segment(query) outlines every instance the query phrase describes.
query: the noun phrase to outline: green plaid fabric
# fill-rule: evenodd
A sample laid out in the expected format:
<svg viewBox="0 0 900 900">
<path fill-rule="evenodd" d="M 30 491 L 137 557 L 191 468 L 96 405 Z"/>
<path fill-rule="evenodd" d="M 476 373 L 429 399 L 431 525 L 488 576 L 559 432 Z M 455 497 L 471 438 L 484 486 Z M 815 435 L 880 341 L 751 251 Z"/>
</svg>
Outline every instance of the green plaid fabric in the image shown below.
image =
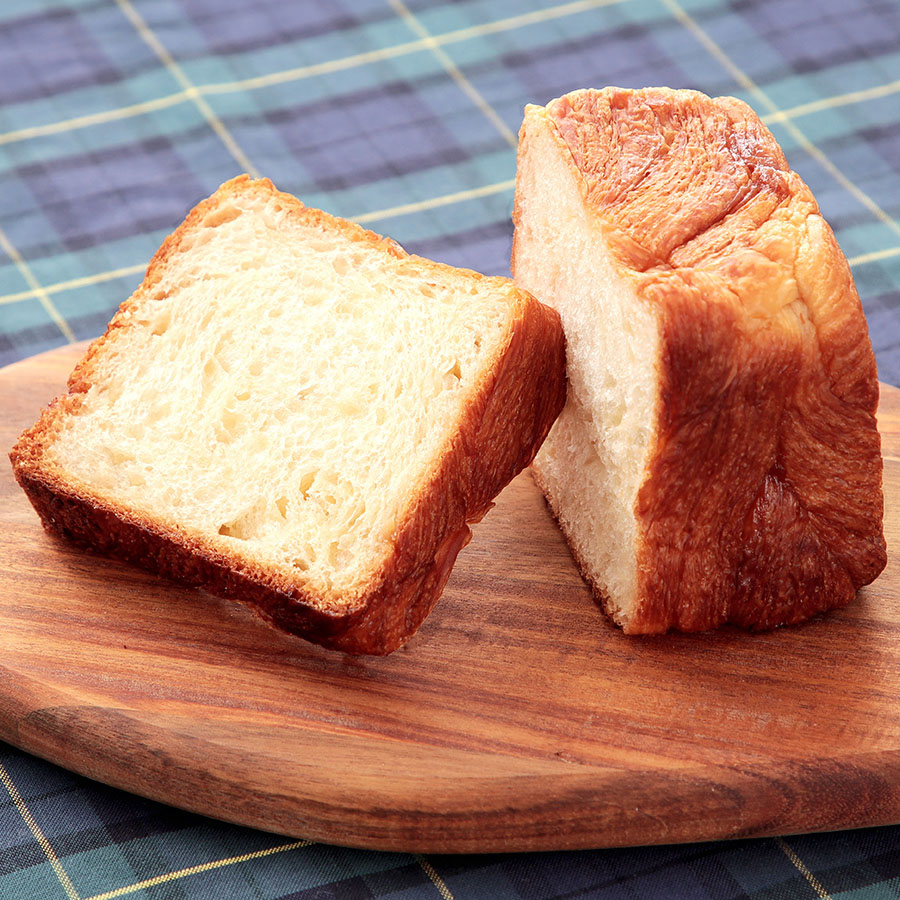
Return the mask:
<svg viewBox="0 0 900 900">
<path fill-rule="evenodd" d="M 535 0 L 346 0 L 327 3 L 314 0 L 5 0 L 0 6 L 0 364 L 98 333 L 141 278 L 149 257 L 190 206 L 240 171 L 266 175 L 307 202 L 389 233 L 414 252 L 490 273 L 508 273 L 516 137 L 523 107 L 581 86 L 664 84 L 738 96 L 754 105 L 812 189 L 850 260 L 871 328 L 882 380 L 900 384 L 900 7 L 892 0 L 592 0 L 543 5 Z M 0 898 L 7 900 L 70 898 L 350 898 L 529 898 L 846 898 L 900 898 L 900 826 L 834 834 L 660 848 L 505 856 L 428 857 L 356 851 L 286 839 L 206 820 L 103 787 L 0 744 Z"/>
</svg>

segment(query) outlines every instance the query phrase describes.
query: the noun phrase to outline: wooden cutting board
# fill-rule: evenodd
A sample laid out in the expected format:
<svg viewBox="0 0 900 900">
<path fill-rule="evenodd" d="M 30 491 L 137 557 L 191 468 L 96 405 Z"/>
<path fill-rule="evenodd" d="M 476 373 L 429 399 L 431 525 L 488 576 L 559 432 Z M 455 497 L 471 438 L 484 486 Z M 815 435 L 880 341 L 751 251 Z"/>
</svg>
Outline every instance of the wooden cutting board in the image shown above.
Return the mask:
<svg viewBox="0 0 900 900">
<path fill-rule="evenodd" d="M 498 851 L 601 847 L 833 829 L 900 822 L 900 570 L 893 556 L 885 573 L 846 610 L 771 634 L 749 634 L 727 629 L 714 634 L 629 638 L 610 625 L 595 607 L 528 473 L 508 487 L 462 554 L 436 610 L 406 647 L 387 658 L 350 658 L 277 634 L 229 602 L 164 582 L 127 565 L 83 553 L 45 534 L 5 463 L 0 484 L 0 737 L 37 755 L 101 781 L 197 812 L 285 834 L 362 847 L 429 852 Z M 6 449 L 61 387 L 82 348 L 68 347 L 0 370 L 0 443 Z M 884 387 L 881 405 L 889 554 L 900 531 L 900 391 Z"/>
</svg>

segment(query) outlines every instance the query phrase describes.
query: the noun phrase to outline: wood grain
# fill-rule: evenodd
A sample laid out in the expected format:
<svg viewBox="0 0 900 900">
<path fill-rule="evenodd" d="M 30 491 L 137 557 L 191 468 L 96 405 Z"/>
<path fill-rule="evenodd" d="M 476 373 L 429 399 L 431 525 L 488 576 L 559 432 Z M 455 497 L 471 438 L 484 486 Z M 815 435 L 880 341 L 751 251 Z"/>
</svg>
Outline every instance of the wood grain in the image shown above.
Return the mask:
<svg viewBox="0 0 900 900">
<path fill-rule="evenodd" d="M 415 639 L 389 658 L 357 659 L 323 650 L 270 630 L 237 605 L 162 581 L 122 563 L 86 554 L 46 535 L 6 464 L 0 479 L 0 737 L 42 757 L 104 782 L 197 812 L 298 837 L 362 847 L 428 852 L 473 852 L 600 847 L 835 829 L 900 821 L 900 573 L 892 553 L 900 528 L 900 391 L 884 387 L 879 421 L 884 441 L 889 568 L 850 607 L 800 626 L 762 635 L 727 629 L 711 634 L 628 638 L 604 619 L 589 596 L 529 474 L 522 475 L 503 493 L 462 554 L 439 604 Z M 57 391 L 83 348 L 69 347 L 0 370 L 0 436 L 7 449 Z"/>
</svg>

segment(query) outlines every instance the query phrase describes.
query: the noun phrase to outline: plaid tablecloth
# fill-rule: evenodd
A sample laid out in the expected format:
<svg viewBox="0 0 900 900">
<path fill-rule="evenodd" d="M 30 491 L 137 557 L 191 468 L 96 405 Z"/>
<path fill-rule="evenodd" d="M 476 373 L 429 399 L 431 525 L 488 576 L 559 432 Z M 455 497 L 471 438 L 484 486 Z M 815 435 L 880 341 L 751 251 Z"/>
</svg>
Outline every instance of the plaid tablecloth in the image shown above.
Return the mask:
<svg viewBox="0 0 900 900">
<path fill-rule="evenodd" d="M 755 107 L 813 191 L 851 262 L 869 322 L 883 380 L 900 384 L 900 6 L 890 0 L 583 0 L 546 6 L 531 0 L 360 0 L 332 3 L 323 0 L 4 0 L 0 5 L 0 363 L 99 333 L 120 301 L 132 291 L 155 248 L 192 205 L 239 171 L 265 175 L 306 201 L 389 233 L 414 252 L 491 273 L 508 273 L 516 134 L 525 102 L 544 102 L 578 86 L 667 84 L 739 96 Z M 444 857 L 364 852 L 289 840 L 188 815 L 96 784 L 0 744 L 0 898 L 7 900 L 70 898 L 402 898 L 847 898 L 900 898 L 900 826 L 818 836 L 594 852 Z"/>
</svg>

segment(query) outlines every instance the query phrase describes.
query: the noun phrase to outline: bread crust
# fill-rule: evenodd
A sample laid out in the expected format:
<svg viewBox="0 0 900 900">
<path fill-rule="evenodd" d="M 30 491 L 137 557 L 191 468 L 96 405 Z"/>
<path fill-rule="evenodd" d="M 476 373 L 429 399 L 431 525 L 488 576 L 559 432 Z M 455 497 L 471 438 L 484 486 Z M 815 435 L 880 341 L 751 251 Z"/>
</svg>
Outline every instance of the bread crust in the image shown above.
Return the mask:
<svg viewBox="0 0 900 900">
<path fill-rule="evenodd" d="M 57 398 L 10 452 L 14 472 L 47 529 L 101 553 L 128 560 L 154 572 L 244 604 L 273 626 L 324 646 L 355 654 L 388 654 L 404 643 L 417 629 L 438 599 L 459 552 L 471 538 L 470 524 L 485 515 L 494 497 L 534 456 L 565 401 L 565 349 L 559 315 L 504 279 L 489 279 L 508 293 L 511 309 L 507 330 L 489 367 L 473 391 L 449 443 L 401 513 L 392 541 L 392 552 L 368 585 L 339 606 L 278 572 L 268 571 L 173 524 L 146 518 L 97 494 L 70 484 L 44 459 L 44 448 L 51 444 L 63 418 L 77 409 L 81 396 L 92 386 L 96 364 L 142 304 L 152 301 L 168 261 L 195 228 L 244 190 L 264 197 L 308 224 L 332 231 L 414 265 L 424 278 L 450 273 L 481 282 L 486 276 L 408 255 L 396 242 L 305 205 L 292 196 L 277 191 L 268 179 L 253 181 L 244 175 L 223 185 L 213 196 L 197 205 L 165 241 L 149 265 L 144 282 L 114 316 L 103 336 L 95 341 L 69 377 L 68 393 Z"/>
<path fill-rule="evenodd" d="M 658 403 L 650 454 L 636 502 L 638 605 L 620 624 L 630 633 L 707 630 L 729 622 L 748 628 L 769 629 L 845 605 L 884 569 L 882 461 L 875 415 L 879 396 L 875 361 L 861 304 L 846 260 L 807 186 L 789 167 L 775 139 L 746 104 L 732 98 L 711 99 L 694 91 L 604 89 L 573 92 L 539 111 L 577 174 L 586 208 L 598 224 L 622 276 L 655 315 L 659 330 Z M 519 154 L 527 153 L 527 127 L 523 127 Z"/>
</svg>

